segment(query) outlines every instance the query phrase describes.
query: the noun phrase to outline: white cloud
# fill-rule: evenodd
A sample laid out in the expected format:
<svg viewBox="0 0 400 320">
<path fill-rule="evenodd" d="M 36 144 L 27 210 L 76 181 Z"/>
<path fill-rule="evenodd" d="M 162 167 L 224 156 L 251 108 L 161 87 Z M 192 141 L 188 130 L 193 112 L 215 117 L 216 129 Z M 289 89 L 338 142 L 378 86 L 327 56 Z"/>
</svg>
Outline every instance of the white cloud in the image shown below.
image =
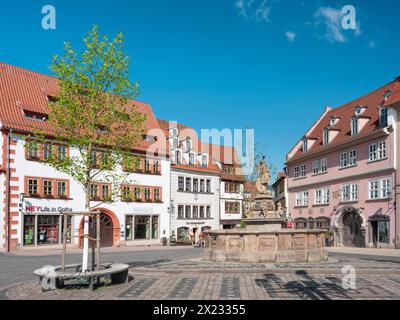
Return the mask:
<svg viewBox="0 0 400 320">
<path fill-rule="evenodd" d="M 251 20 L 265 22 L 269 22 L 269 16 L 272 8 L 268 4 L 268 0 L 235 0 L 235 6 L 240 16 L 244 17 L 247 20 Z"/>
<path fill-rule="evenodd" d="M 316 24 L 317 25 L 324 23 L 326 29 L 325 33 L 325 37 L 328 41 L 332 42 L 336 41 L 337 42 L 343 43 L 347 40 L 343 33 L 343 30 L 341 26 L 342 13 L 341 10 L 328 7 L 320 7 L 315 14 L 315 18 L 317 19 Z"/>
<path fill-rule="evenodd" d="M 297 36 L 296 33 L 295 33 L 291 31 L 287 31 L 285 34 L 286 36 L 288 41 L 290 42 L 294 42 Z"/>
</svg>

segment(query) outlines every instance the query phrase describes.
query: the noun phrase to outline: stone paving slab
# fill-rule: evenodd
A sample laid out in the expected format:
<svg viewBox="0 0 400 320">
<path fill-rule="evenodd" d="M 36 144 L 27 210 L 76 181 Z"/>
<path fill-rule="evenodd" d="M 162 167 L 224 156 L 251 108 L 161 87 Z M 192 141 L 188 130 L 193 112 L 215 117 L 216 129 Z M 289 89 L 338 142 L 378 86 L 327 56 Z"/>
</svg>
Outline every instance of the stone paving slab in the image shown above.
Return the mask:
<svg viewBox="0 0 400 320">
<path fill-rule="evenodd" d="M 6 291 L 5 296 L 9 299 L 52 300 L 64 299 L 83 300 L 101 299 L 136 300 L 272 300 L 373 300 L 379 299 L 400 300 L 400 264 L 395 262 L 369 261 L 352 258 L 341 258 L 337 260 L 331 260 L 325 263 L 312 264 L 274 265 L 222 264 L 204 262 L 199 259 L 195 259 L 176 262 L 157 263 L 153 265 L 131 268 L 130 273 L 134 280 L 127 284 L 101 288 L 92 293 L 87 289 L 58 290 L 54 292 L 42 293 L 37 281 L 21 284 Z M 354 266 L 356 273 L 355 289 L 346 290 L 342 285 L 343 277 L 342 266 Z"/>
</svg>

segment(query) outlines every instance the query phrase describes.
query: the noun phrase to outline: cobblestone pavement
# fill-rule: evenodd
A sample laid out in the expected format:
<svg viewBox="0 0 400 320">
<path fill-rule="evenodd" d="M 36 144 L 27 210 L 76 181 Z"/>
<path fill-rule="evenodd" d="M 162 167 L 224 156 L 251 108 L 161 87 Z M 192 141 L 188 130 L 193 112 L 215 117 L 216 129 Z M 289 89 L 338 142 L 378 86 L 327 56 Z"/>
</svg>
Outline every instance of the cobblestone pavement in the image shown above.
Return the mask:
<svg viewBox="0 0 400 320">
<path fill-rule="evenodd" d="M 138 266 L 130 269 L 130 273 L 133 278 L 128 284 L 101 288 L 92 293 L 87 289 L 71 289 L 59 290 L 54 292 L 42 293 L 37 281 L 23 284 L 10 289 L 5 292 L 6 299 L 51 299 L 87 299 L 148 300 L 264 300 L 274 299 L 281 300 L 313 300 L 317 299 L 328 300 L 348 300 L 383 299 L 396 300 L 400 299 L 400 265 L 399 261 L 373 260 L 368 260 L 355 257 L 335 257 L 326 262 L 314 264 L 260 264 L 216 263 L 205 262 L 198 259 L 188 259 L 180 261 L 160 262 L 144 266 Z M 343 266 L 354 266 L 356 273 L 356 289 L 345 290 L 342 285 L 343 276 L 342 271 Z"/>
</svg>

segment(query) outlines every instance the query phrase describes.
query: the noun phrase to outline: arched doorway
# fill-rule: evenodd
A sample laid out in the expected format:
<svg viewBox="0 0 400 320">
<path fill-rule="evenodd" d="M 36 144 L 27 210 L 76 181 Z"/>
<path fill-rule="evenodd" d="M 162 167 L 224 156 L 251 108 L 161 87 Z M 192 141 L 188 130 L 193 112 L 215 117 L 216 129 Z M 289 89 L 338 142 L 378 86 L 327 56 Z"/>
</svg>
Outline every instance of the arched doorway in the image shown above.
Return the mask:
<svg viewBox="0 0 400 320">
<path fill-rule="evenodd" d="M 354 247 L 365 247 L 365 236 L 363 228 L 363 220 L 359 213 L 354 209 L 350 209 L 352 210 L 347 210 L 343 213 L 342 218 L 342 233 L 341 237 L 343 246 Z"/>
<path fill-rule="evenodd" d="M 112 211 L 105 209 L 96 209 L 101 212 L 100 221 L 100 234 L 101 246 L 102 248 L 107 247 L 119 246 L 120 242 L 120 227 L 118 219 Z M 89 223 L 90 233 L 92 238 L 96 238 L 96 218 L 90 218 Z M 80 238 L 79 245 L 82 249 L 83 245 L 83 235 L 84 219 L 82 219 L 80 224 L 79 233 Z M 90 241 L 90 246 L 96 246 L 95 241 Z"/>
</svg>

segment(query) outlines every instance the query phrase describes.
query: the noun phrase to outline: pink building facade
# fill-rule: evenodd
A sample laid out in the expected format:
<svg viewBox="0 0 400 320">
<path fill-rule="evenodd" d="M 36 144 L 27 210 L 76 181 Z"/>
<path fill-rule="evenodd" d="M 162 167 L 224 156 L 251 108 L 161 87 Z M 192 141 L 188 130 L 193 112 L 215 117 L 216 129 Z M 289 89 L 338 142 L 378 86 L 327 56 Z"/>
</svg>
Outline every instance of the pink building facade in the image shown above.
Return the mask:
<svg viewBox="0 0 400 320">
<path fill-rule="evenodd" d="M 397 115 L 395 111 L 385 107 L 385 102 L 397 80 L 361 98 L 335 109 L 327 108 L 305 135 L 287 155 L 288 191 L 288 211 L 293 227 L 298 229 L 307 228 L 325 229 L 330 231 L 332 245 L 340 246 L 390 248 L 396 247 L 399 231 L 396 225 L 396 165 L 397 161 L 396 138 Z"/>
</svg>

